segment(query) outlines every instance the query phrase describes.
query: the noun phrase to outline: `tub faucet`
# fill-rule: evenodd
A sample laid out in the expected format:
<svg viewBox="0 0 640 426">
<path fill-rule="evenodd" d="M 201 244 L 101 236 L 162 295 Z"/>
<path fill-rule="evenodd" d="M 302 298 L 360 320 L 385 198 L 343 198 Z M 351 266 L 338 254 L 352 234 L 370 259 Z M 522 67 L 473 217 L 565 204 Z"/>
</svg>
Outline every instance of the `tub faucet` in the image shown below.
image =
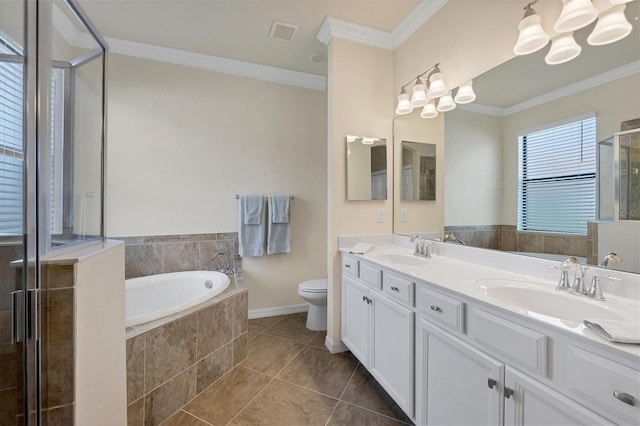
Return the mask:
<svg viewBox="0 0 640 426">
<path fill-rule="evenodd" d="M 227 274 L 234 271 L 231 268 L 229 260 L 227 256 L 224 252 L 219 252 L 215 254 L 208 260 L 211 262 L 215 262 L 216 259 L 221 256 L 225 259 L 226 266 L 225 266 L 219 270 L 222 273 Z"/>
</svg>

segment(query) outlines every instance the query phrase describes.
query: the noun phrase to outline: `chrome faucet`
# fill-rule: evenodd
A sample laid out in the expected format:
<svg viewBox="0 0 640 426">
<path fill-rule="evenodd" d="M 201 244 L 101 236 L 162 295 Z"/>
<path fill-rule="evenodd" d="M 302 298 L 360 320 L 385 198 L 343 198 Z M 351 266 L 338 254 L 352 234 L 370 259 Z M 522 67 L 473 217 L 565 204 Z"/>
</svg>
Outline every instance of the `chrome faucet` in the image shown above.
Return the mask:
<svg viewBox="0 0 640 426">
<path fill-rule="evenodd" d="M 226 266 L 225 266 L 218 271 L 221 272 L 225 274 L 232 273 L 233 273 L 229 260 L 227 256 L 224 252 L 219 252 L 215 254 L 208 260 L 211 262 L 215 262 L 216 259 L 221 256 L 225 259 Z"/>
<path fill-rule="evenodd" d="M 449 242 L 456 243 L 466 246 L 466 243 L 457 237 L 452 233 L 448 233 L 450 234 L 445 234 L 444 237 L 443 241 L 445 242 Z"/>
<path fill-rule="evenodd" d="M 601 284 L 600 279 L 606 279 L 612 281 L 619 281 L 622 279 L 608 275 L 593 275 L 589 289 L 585 293 L 586 296 L 593 298 L 597 300 L 606 300 L 602 292 Z M 614 263 L 618 263 L 622 261 L 622 258 L 615 253 L 611 252 L 604 257 L 602 262 L 599 266 L 604 268 L 608 268 L 610 264 Z"/>
<path fill-rule="evenodd" d="M 586 293 L 584 282 L 585 268 L 583 268 L 579 260 L 574 257 L 567 257 L 560 267 L 561 271 L 561 277 L 556 289 L 557 290 L 565 291 L 570 290 L 577 293 L 582 294 Z M 570 270 L 573 272 L 574 278 L 572 285 L 570 287 L 569 284 L 568 271 Z"/>
<path fill-rule="evenodd" d="M 608 268 L 610 264 L 614 263 L 618 263 L 622 261 L 622 258 L 615 253 L 614 252 L 610 252 L 604 257 L 602 263 L 599 265 L 604 268 Z"/>
</svg>

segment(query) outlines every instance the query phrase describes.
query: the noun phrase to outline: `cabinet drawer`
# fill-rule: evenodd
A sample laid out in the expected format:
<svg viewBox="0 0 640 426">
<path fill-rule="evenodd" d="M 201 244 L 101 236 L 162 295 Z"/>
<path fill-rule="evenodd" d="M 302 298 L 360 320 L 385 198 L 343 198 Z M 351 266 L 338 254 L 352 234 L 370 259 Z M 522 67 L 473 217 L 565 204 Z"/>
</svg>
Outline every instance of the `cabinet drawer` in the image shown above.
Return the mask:
<svg viewBox="0 0 640 426">
<path fill-rule="evenodd" d="M 380 290 L 382 286 L 382 271 L 375 267 L 365 263 L 360 263 L 359 269 L 359 274 L 360 280 L 378 290 Z"/>
<path fill-rule="evenodd" d="M 419 310 L 422 317 L 450 329 L 460 333 L 464 333 L 465 323 L 464 319 L 465 313 L 465 303 L 448 296 L 439 293 L 425 288 L 420 288 L 419 301 Z"/>
<path fill-rule="evenodd" d="M 414 306 L 414 283 L 411 281 L 397 275 L 385 271 L 383 279 L 382 288 L 383 292 L 392 298 L 406 305 L 410 306 Z"/>
<path fill-rule="evenodd" d="M 624 424 L 638 424 L 640 417 L 640 372 L 577 347 L 569 346 L 565 360 L 567 371 L 566 386 L 569 393 L 577 400 L 612 419 L 617 423 Z"/>
<path fill-rule="evenodd" d="M 479 309 L 472 309 L 469 316 L 468 327 L 468 335 L 481 347 L 494 354 L 503 361 L 514 366 L 547 377 L 547 336 L 503 318 L 497 316 Z"/>
<path fill-rule="evenodd" d="M 355 258 L 345 255 L 343 257 L 343 261 L 342 272 L 354 277 L 359 278 L 359 261 Z"/>
</svg>

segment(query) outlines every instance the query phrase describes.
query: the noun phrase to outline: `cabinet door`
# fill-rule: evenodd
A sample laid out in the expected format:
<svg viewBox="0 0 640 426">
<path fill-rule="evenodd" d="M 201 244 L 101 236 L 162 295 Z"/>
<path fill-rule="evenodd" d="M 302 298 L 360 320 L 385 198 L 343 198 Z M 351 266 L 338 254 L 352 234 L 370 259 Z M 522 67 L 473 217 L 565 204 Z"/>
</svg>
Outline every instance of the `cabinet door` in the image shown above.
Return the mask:
<svg viewBox="0 0 640 426">
<path fill-rule="evenodd" d="M 343 275 L 342 287 L 341 340 L 359 360 L 364 366 L 368 368 L 369 362 L 369 349 L 370 305 L 367 287 L 353 279 Z"/>
<path fill-rule="evenodd" d="M 369 370 L 372 374 L 409 417 L 413 417 L 414 365 L 414 313 L 409 309 L 375 292 L 371 292 L 370 295 L 373 301 L 372 307 L 371 348 Z"/>
<path fill-rule="evenodd" d="M 602 425 L 611 423 L 580 405 L 539 382 L 507 366 L 505 376 L 505 386 L 509 389 L 513 390 L 513 394 L 505 400 L 505 425 L 548 425 L 552 426 L 559 425 Z"/>
<path fill-rule="evenodd" d="M 420 400 L 421 412 L 418 418 L 420 424 L 439 425 L 498 425 L 502 423 L 502 385 L 504 374 L 503 364 L 428 322 L 420 320 L 420 358 L 421 367 Z M 490 388 L 490 379 L 496 381 Z"/>
</svg>

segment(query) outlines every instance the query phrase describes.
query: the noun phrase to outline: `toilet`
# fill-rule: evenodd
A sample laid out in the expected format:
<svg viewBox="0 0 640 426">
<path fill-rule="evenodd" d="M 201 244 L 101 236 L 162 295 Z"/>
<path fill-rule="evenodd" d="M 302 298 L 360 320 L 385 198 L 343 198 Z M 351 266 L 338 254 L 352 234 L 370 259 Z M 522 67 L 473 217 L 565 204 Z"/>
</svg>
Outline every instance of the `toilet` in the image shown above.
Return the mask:
<svg viewBox="0 0 640 426">
<path fill-rule="evenodd" d="M 298 287 L 298 293 L 301 298 L 310 303 L 310 304 L 307 316 L 306 327 L 311 330 L 318 331 L 327 329 L 327 278 L 320 278 L 301 282 Z"/>
</svg>

